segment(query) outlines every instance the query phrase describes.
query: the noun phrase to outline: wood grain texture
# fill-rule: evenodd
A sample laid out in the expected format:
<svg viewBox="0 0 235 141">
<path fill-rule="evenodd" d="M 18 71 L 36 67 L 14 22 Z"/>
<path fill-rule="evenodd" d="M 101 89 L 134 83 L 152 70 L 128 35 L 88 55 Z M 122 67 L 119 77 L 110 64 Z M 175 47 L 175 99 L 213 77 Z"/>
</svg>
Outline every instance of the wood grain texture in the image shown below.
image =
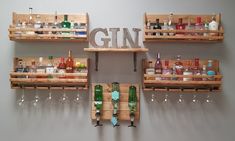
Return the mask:
<svg viewBox="0 0 235 141">
<path fill-rule="evenodd" d="M 119 116 L 119 120 L 123 121 L 127 121 L 130 120 L 129 114 L 128 102 L 129 90 L 129 86 L 131 86 L 131 84 L 120 84 L 120 95 Z M 112 88 L 111 84 L 101 83 L 100 85 L 104 86 L 103 87 L 103 106 L 101 118 L 103 120 L 109 120 L 112 118 L 113 106 L 112 107 L 111 88 Z M 139 120 L 140 116 L 140 88 L 138 84 L 133 84 L 137 89 L 137 99 L 138 99 L 136 115 L 136 120 Z M 94 104 L 94 86 L 98 84 L 94 83 L 92 83 L 92 100 L 91 115 L 91 119 L 94 120 L 96 119 L 95 115 L 96 111 Z"/>
</svg>

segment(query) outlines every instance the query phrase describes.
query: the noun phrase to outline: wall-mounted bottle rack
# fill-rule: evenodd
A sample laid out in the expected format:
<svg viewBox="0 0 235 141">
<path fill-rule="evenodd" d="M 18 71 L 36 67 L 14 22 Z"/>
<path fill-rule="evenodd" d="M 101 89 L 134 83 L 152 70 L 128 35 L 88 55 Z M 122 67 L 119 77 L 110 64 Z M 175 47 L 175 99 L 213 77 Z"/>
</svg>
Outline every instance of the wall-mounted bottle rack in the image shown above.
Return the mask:
<svg viewBox="0 0 235 141">
<path fill-rule="evenodd" d="M 219 61 L 215 60 L 213 60 L 213 67 L 217 74 L 212 76 L 205 75 L 201 74 L 200 75 L 196 75 L 190 74 L 192 75 L 187 75 L 159 74 L 147 74 L 145 69 L 149 68 L 149 62 L 154 62 L 157 60 L 151 60 L 143 59 L 142 63 L 143 71 L 143 89 L 147 91 L 148 90 L 161 91 L 182 92 L 204 92 L 217 91 L 221 91 L 222 80 L 222 76 L 219 71 Z M 188 62 L 190 62 L 190 64 L 193 64 L 192 60 L 182 60 L 181 62 L 182 62 L 184 67 L 187 67 Z M 207 65 L 208 60 L 200 60 L 200 67 L 201 69 L 203 65 Z M 175 65 L 176 60 L 169 60 L 169 66 L 171 69 L 174 63 Z M 163 65 L 165 60 L 161 60 Z"/>
<path fill-rule="evenodd" d="M 32 60 L 36 61 L 36 60 L 40 59 L 37 57 L 18 57 L 14 59 L 14 68 L 12 72 L 10 74 L 10 80 L 12 89 L 67 89 L 71 90 L 82 89 L 88 89 L 89 79 L 89 59 L 85 58 L 74 58 L 74 61 L 77 62 L 82 65 L 75 67 L 75 69 L 74 73 L 70 73 L 52 72 L 48 73 L 44 72 L 31 72 L 30 73 Z M 43 64 L 47 64 L 49 63 L 49 59 L 44 58 L 46 59 L 43 59 Z M 60 58 L 53 58 L 54 62 L 59 62 Z M 55 66 L 58 66 L 58 63 L 55 63 Z M 24 67 L 18 67 L 20 66 L 18 65 L 22 66 Z"/>
<path fill-rule="evenodd" d="M 178 23 L 178 19 L 182 19 L 183 23 L 182 23 L 185 28 L 178 30 L 174 27 L 173 28 L 169 28 L 169 19 L 170 13 L 169 15 L 153 14 L 145 13 L 144 18 L 144 42 L 197 42 L 215 42 L 222 41 L 224 38 L 224 32 L 221 20 L 221 14 L 213 15 L 195 15 L 190 14 L 190 15 L 186 14 L 178 15 L 180 14 L 175 15 L 171 14 L 171 24 L 174 23 Z M 218 30 L 209 30 L 209 22 L 211 22 L 213 16 L 214 16 L 216 20 L 215 20 L 218 24 Z M 157 28 L 153 29 L 156 23 L 156 19 L 159 19 L 159 26 L 161 26 L 161 29 Z M 196 18 L 199 17 L 199 21 L 201 21 L 198 25 L 198 27 L 193 29 L 193 25 L 195 28 Z M 208 23 L 205 29 L 205 23 Z M 164 26 L 164 21 L 166 26 L 165 28 Z M 189 25 L 188 28 L 187 27 L 186 29 L 187 25 Z"/>
<path fill-rule="evenodd" d="M 129 90 L 129 86 L 130 88 L 131 84 L 120 84 L 120 97 L 118 115 L 118 120 L 123 121 L 130 121 L 130 113 L 128 105 Z M 100 119 L 103 120 L 111 120 L 112 118 L 113 111 L 112 100 L 112 94 L 111 96 L 112 88 L 112 84 L 108 84 L 102 83 L 103 84 L 98 84 L 100 85 L 103 87 L 103 106 Z M 136 84 L 132 85 L 136 87 L 137 101 L 137 109 L 135 115 L 135 120 L 139 120 L 140 116 L 140 89 L 138 84 Z M 94 97 L 94 89 L 95 85 L 98 85 L 94 83 L 92 85 L 92 103 L 91 114 L 91 118 L 92 120 L 96 120 L 96 111 Z"/>
<path fill-rule="evenodd" d="M 89 26 L 89 18 L 87 13 L 79 14 L 69 14 L 68 16 L 68 20 L 69 22 L 73 21 L 73 25 L 71 25 L 71 28 L 67 28 L 62 27 L 61 23 L 62 23 L 64 19 L 64 15 L 60 14 L 61 15 L 54 14 L 56 15 L 50 14 L 22 14 L 13 12 L 12 25 L 9 26 L 9 39 L 13 41 L 49 41 L 76 42 L 88 42 Z M 36 22 L 38 17 L 40 17 L 40 23 L 42 26 L 37 27 L 38 25 L 35 27 Z M 55 21 L 55 17 L 57 17 L 56 21 L 57 25 L 53 25 Z M 30 22 L 30 27 L 29 25 Z"/>
</svg>

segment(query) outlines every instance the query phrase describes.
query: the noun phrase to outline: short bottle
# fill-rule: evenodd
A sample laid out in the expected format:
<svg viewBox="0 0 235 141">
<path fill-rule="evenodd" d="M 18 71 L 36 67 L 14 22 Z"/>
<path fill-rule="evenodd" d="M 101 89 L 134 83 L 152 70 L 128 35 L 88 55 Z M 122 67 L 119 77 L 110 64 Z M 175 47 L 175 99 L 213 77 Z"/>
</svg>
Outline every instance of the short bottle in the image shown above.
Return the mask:
<svg viewBox="0 0 235 141">
<path fill-rule="evenodd" d="M 159 19 L 156 19 L 156 22 L 154 26 L 154 29 L 162 29 L 161 25 L 160 27 L 160 23 Z M 156 36 L 161 36 L 161 33 L 159 32 L 157 32 L 153 34 Z"/>
<path fill-rule="evenodd" d="M 68 20 L 68 15 L 64 15 L 64 20 L 61 24 L 62 28 L 66 29 L 70 29 L 71 28 L 71 24 Z M 70 34 L 70 32 L 64 31 L 63 30 L 62 34 L 66 35 Z"/>
<path fill-rule="evenodd" d="M 162 27 L 162 30 L 168 30 L 168 27 L 167 20 L 164 20 L 164 23 Z M 167 32 L 163 32 L 163 36 L 168 36 L 168 33 Z"/>
<path fill-rule="evenodd" d="M 43 63 L 43 57 L 39 57 L 38 65 L 36 71 L 38 73 L 45 73 L 46 72 L 46 68 L 44 64 Z"/>
<path fill-rule="evenodd" d="M 53 56 L 49 56 L 48 58 L 49 62 L 46 68 L 46 73 L 55 73 L 54 63 L 53 58 Z"/>
<path fill-rule="evenodd" d="M 189 75 L 193 75 L 193 72 L 191 70 L 191 63 L 189 60 L 186 65 L 185 69 L 183 73 L 183 75 L 187 75 L 185 76 Z M 193 80 L 192 77 L 185 77 L 184 76 L 183 81 L 192 81 Z"/>
<path fill-rule="evenodd" d="M 148 67 L 146 69 L 146 74 L 150 75 L 154 75 L 155 73 L 155 67 L 154 69 L 152 61 L 149 61 L 148 63 Z"/>
<path fill-rule="evenodd" d="M 37 15 L 36 18 L 36 22 L 34 23 L 34 27 L 36 30 L 44 28 L 43 27 L 43 25 L 42 24 L 40 15 Z M 43 34 L 43 32 L 41 31 L 35 31 L 36 34 Z"/>
<path fill-rule="evenodd" d="M 66 64 L 66 73 L 73 73 L 74 71 L 74 62 L 72 56 L 72 52 L 73 51 L 69 50 L 68 59 L 67 57 Z"/>
<path fill-rule="evenodd" d="M 209 30 L 212 31 L 217 31 L 219 27 L 219 25 L 216 21 L 215 15 L 214 17 L 213 15 L 212 20 L 209 24 Z M 219 34 L 215 33 L 210 33 L 211 36 L 216 36 Z"/>
<path fill-rule="evenodd" d="M 206 65 L 203 65 L 203 66 L 201 74 L 202 76 L 207 76 L 207 72 Z M 208 78 L 204 77 L 202 79 L 202 81 L 207 81 L 207 79 Z"/>
<path fill-rule="evenodd" d="M 62 73 L 60 74 L 66 73 L 66 66 L 63 56 L 60 60 L 60 62 L 57 68 L 58 69 L 58 73 Z"/>
<path fill-rule="evenodd" d="M 213 81 L 216 79 L 212 76 L 216 75 L 216 72 L 213 67 L 213 60 L 208 60 L 207 69 L 207 75 L 211 77 L 208 78 L 209 81 Z"/>
<path fill-rule="evenodd" d="M 162 65 L 160 55 L 160 53 L 157 53 L 157 58 L 155 64 L 155 74 L 162 74 Z M 157 80 L 161 80 L 161 76 L 157 76 L 156 79 Z"/>
<path fill-rule="evenodd" d="M 147 26 L 146 24 L 148 30 L 152 29 L 151 28 L 151 21 L 149 19 L 147 22 Z M 147 35 L 152 35 L 151 32 L 148 32 Z"/>
<path fill-rule="evenodd" d="M 172 73 L 172 69 L 170 69 L 169 64 L 169 60 L 165 60 L 165 64 L 163 68 L 162 74 L 165 75 L 171 75 Z M 171 79 L 167 77 L 163 77 L 165 78 L 162 78 L 162 80 L 169 80 Z"/>
<path fill-rule="evenodd" d="M 183 23 L 183 19 L 181 18 L 179 18 L 179 20 L 177 24 L 176 25 L 176 30 L 184 30 L 185 29 L 185 25 Z M 184 35 L 184 33 L 179 32 L 177 33 L 175 34 L 177 35 Z"/>
<path fill-rule="evenodd" d="M 196 30 L 203 30 L 204 28 L 203 24 L 202 23 L 201 17 L 196 17 L 195 31 Z M 201 33 L 195 33 L 195 35 L 204 35 Z"/>
</svg>

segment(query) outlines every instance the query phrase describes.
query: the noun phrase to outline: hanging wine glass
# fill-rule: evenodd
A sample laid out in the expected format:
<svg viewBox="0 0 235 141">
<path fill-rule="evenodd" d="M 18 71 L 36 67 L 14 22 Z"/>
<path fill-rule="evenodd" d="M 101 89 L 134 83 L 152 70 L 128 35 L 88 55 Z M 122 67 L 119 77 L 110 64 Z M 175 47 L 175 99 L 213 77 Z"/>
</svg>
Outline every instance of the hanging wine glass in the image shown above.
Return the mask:
<svg viewBox="0 0 235 141">
<path fill-rule="evenodd" d="M 168 94 L 165 94 L 165 96 L 163 100 L 164 105 L 165 104 L 169 103 Z"/>
<path fill-rule="evenodd" d="M 155 100 L 155 93 L 154 95 L 155 90 L 154 87 L 152 93 L 151 98 L 151 102 L 154 102 Z"/>
<path fill-rule="evenodd" d="M 199 101 L 196 94 L 193 94 L 192 102 L 190 103 L 195 104 L 199 103 Z"/>
<path fill-rule="evenodd" d="M 212 103 L 213 103 L 213 98 L 212 100 L 211 94 L 208 94 L 206 97 L 206 103 L 209 103 L 207 104 Z"/>
<path fill-rule="evenodd" d="M 35 90 L 35 96 L 33 101 L 32 102 L 32 103 L 34 107 L 38 106 L 39 102 L 40 102 L 40 98 L 38 94 L 38 90 L 36 85 Z"/>
<path fill-rule="evenodd" d="M 55 104 L 54 103 L 52 96 L 52 92 L 50 87 L 49 89 L 49 93 L 48 96 L 46 100 L 46 104 L 51 105 Z"/>
<path fill-rule="evenodd" d="M 20 99 L 19 98 L 17 102 L 18 106 L 23 106 L 25 103 L 25 89 L 23 85 L 22 88 L 22 93 Z"/>
<path fill-rule="evenodd" d="M 59 100 L 61 104 L 65 104 L 69 103 L 69 99 L 66 94 L 65 88 L 63 88 L 63 94 L 61 98 Z"/>
<path fill-rule="evenodd" d="M 176 102 L 180 104 L 184 103 L 183 95 L 181 94 L 180 93 L 178 101 Z"/>
<path fill-rule="evenodd" d="M 76 104 L 79 104 L 80 102 L 80 96 L 79 87 L 77 90 L 77 94 L 74 100 L 72 101 Z"/>
</svg>

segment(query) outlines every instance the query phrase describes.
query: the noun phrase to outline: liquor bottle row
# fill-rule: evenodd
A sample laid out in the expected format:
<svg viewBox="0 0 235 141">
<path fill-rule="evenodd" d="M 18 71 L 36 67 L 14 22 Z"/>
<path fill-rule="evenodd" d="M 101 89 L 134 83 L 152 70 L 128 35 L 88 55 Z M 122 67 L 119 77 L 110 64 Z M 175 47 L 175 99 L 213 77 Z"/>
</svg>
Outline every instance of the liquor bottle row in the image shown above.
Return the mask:
<svg viewBox="0 0 235 141">
<path fill-rule="evenodd" d="M 189 30 L 187 31 L 197 30 L 216 31 L 219 29 L 219 24 L 216 20 L 216 18 L 214 15 L 211 20 L 212 21 L 208 21 L 202 22 L 202 18 L 198 16 L 195 20 L 197 22 L 193 23 L 191 21 L 193 20 L 189 18 L 188 21 L 183 21 L 183 18 L 179 18 L 178 21 L 178 23 L 174 23 L 175 19 L 174 20 L 174 16 L 172 12 L 167 18 L 166 16 L 166 20 L 163 21 L 163 24 L 160 24 L 160 21 L 158 17 L 156 20 L 157 21 L 153 23 L 149 19 L 146 24 L 147 29 L 151 29 L 168 30 L 179 30 L 177 31 L 184 30 Z M 157 32 L 151 33 L 149 31 L 148 35 L 163 36 L 178 36 L 182 35 L 201 36 L 216 36 L 219 34 L 217 33 L 212 33 L 204 32 L 206 33 L 189 32 L 183 33 L 185 32 L 169 32 L 171 33 L 165 32 L 167 33 L 161 32 Z"/>
<path fill-rule="evenodd" d="M 194 60 L 189 60 L 182 62 L 180 54 L 179 56 L 178 54 L 174 64 L 173 62 L 173 64 L 170 66 L 169 64 L 169 60 L 166 60 L 162 61 L 160 57 L 160 53 L 157 54 L 157 58 L 154 66 L 152 61 L 150 61 L 148 62 L 148 66 L 145 71 L 147 75 L 154 75 L 156 74 L 163 75 L 162 77 L 157 75 L 155 79 L 156 80 L 171 80 L 190 81 L 212 81 L 216 79 L 212 76 L 214 76 L 220 73 L 215 69 L 214 65 L 213 60 L 208 60 L 207 65 L 201 65 L 200 62 L 199 58 L 195 58 Z M 199 77 L 164 77 L 164 75 L 179 75 L 188 76 L 197 76 L 195 75 L 201 76 L 201 78 Z M 208 77 L 203 77 L 204 76 L 210 76 Z"/>
<path fill-rule="evenodd" d="M 53 56 L 49 56 L 48 59 L 48 61 L 44 61 L 44 59 L 43 57 L 39 57 L 38 61 L 34 60 L 31 60 L 31 64 L 27 64 L 24 60 L 19 58 L 17 61 L 17 66 L 16 64 L 15 72 L 36 73 L 41 73 L 39 74 L 45 73 L 49 74 L 54 73 L 61 73 L 59 74 L 68 73 L 87 72 L 87 68 L 86 64 L 84 64 L 78 61 L 75 62 L 74 57 L 73 59 L 72 54 L 71 50 L 69 50 L 68 59 L 67 57 L 66 62 L 64 57 L 61 57 L 59 63 L 57 58 L 55 60 Z M 44 63 L 47 62 L 47 64 Z"/>
<path fill-rule="evenodd" d="M 73 35 L 82 36 L 87 34 L 86 31 L 87 26 L 86 23 L 81 23 L 80 24 L 79 19 L 76 21 L 70 20 L 72 21 L 67 20 L 69 19 L 68 15 L 64 15 L 64 20 L 61 22 L 58 21 L 58 16 L 56 11 L 54 17 L 54 22 L 43 22 L 41 21 L 41 17 L 40 15 L 36 15 L 36 18 L 33 18 L 33 8 L 29 8 L 28 20 L 26 21 L 17 21 L 16 26 L 15 24 L 16 29 L 26 29 L 26 28 L 30 29 L 34 29 L 36 31 L 30 30 L 23 31 L 19 30 L 14 34 L 19 36 L 23 34 L 30 35 L 39 35 L 43 34 L 56 35 Z M 72 31 L 60 31 L 57 29 L 75 29 Z M 53 29 L 51 30 L 41 30 L 43 29 Z"/>
</svg>

